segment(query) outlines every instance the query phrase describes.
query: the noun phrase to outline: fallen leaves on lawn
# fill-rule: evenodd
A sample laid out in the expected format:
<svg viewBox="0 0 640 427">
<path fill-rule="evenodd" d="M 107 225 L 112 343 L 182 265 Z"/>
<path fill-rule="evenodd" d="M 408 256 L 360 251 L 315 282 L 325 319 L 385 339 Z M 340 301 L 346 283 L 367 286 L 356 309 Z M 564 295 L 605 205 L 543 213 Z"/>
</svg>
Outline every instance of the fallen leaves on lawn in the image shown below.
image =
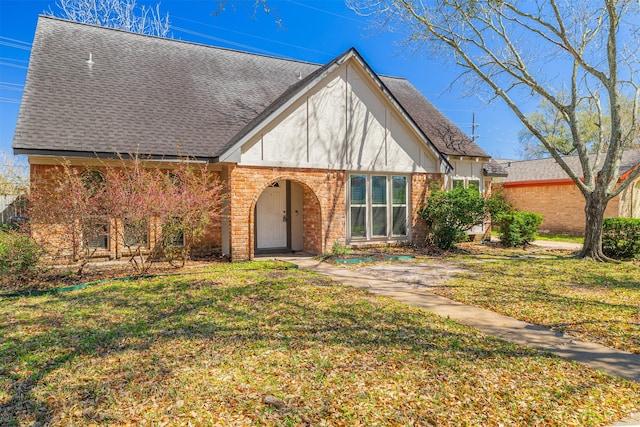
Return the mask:
<svg viewBox="0 0 640 427">
<path fill-rule="evenodd" d="M 0 300 L 0 318 L 5 339 L 0 345 L 0 424 L 93 425 L 215 426 L 278 425 L 350 426 L 439 425 L 603 425 L 640 409 L 640 386 L 540 352 L 509 344 L 433 314 L 355 289 L 335 285 L 320 276 L 296 270 L 284 271 L 279 263 L 221 265 L 197 275 L 119 282 L 68 294 Z"/>
</svg>

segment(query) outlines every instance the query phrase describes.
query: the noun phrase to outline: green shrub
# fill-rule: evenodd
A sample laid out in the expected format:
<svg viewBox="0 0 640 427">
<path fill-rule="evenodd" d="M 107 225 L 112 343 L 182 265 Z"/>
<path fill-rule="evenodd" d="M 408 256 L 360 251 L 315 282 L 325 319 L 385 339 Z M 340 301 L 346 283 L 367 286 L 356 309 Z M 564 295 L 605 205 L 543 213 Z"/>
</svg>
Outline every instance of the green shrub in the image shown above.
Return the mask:
<svg viewBox="0 0 640 427">
<path fill-rule="evenodd" d="M 482 224 L 485 218 L 486 201 L 476 189 L 457 188 L 446 192 L 436 191 L 427 199 L 425 206 L 420 209 L 419 213 L 425 221 L 433 243 L 440 248 L 447 250 L 453 248 L 455 244 L 467 240 L 466 231 L 477 225 Z"/>
<path fill-rule="evenodd" d="M 4 281 L 14 282 L 31 278 L 38 273 L 40 259 L 44 252 L 43 248 L 39 245 L 30 237 L 26 234 L 13 230 L 0 231 L 0 278 Z"/>
<path fill-rule="evenodd" d="M 530 212 L 513 211 L 504 213 L 498 216 L 497 221 L 500 231 L 502 244 L 508 247 L 512 247 L 526 244 L 534 240 L 537 231 L 542 222 L 543 217 L 539 214 Z"/>
<path fill-rule="evenodd" d="M 486 201 L 487 210 L 491 217 L 492 221 L 496 221 L 498 217 L 502 214 L 514 211 L 515 210 L 512 204 L 507 201 L 505 195 L 501 192 L 496 192 L 491 195 Z"/>
<path fill-rule="evenodd" d="M 351 251 L 349 247 L 340 243 L 340 242 L 336 241 L 333 245 L 331 253 L 333 257 L 343 257 L 349 254 Z"/>
<path fill-rule="evenodd" d="M 603 226 L 602 245 L 604 254 L 610 257 L 619 259 L 640 258 L 640 219 L 630 218 L 608 218 L 604 220 Z"/>
</svg>

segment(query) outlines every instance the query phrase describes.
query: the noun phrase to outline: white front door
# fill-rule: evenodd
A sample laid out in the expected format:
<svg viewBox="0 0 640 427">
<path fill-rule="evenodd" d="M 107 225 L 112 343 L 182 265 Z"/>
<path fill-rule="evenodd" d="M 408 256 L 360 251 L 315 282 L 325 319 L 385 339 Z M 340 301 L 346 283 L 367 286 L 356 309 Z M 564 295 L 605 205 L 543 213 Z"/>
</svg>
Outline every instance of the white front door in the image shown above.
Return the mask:
<svg viewBox="0 0 640 427">
<path fill-rule="evenodd" d="M 257 249 L 276 248 L 283 248 L 287 247 L 287 229 L 286 206 L 286 181 L 280 181 L 264 190 L 258 200 L 256 207 L 256 243 Z"/>
</svg>

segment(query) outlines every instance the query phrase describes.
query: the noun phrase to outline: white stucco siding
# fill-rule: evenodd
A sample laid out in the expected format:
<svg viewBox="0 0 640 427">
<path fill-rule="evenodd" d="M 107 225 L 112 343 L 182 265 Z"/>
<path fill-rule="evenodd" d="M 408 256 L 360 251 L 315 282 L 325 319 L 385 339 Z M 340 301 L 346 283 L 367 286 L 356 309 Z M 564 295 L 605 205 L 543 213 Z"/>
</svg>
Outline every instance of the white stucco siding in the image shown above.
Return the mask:
<svg viewBox="0 0 640 427">
<path fill-rule="evenodd" d="M 389 131 L 387 149 L 387 159 L 389 165 L 395 165 L 405 171 L 434 172 L 438 172 L 438 160 L 431 154 L 427 152 L 422 144 L 416 143 L 415 139 L 411 137 L 411 132 L 402 120 L 390 111 L 387 121 Z"/>
<path fill-rule="evenodd" d="M 244 165 L 318 168 L 407 173 L 414 172 L 438 172 L 438 158 L 427 146 L 357 62 L 347 61 L 308 90 L 243 144 L 239 163 Z"/>
<path fill-rule="evenodd" d="M 348 65 L 346 70 L 349 87 L 348 106 L 349 110 L 348 119 L 348 141 L 349 151 L 348 162 L 354 169 L 367 170 L 375 170 L 384 169 L 387 165 L 387 108 L 378 94 L 375 93 L 354 67 Z"/>
<path fill-rule="evenodd" d="M 347 160 L 345 139 L 347 122 L 346 111 L 346 95 L 347 87 L 344 75 L 344 70 L 339 69 L 337 73 L 333 73 L 320 84 L 318 88 L 310 93 L 307 99 L 308 113 L 308 125 L 309 157 L 311 161 L 318 161 L 332 165 L 342 164 Z"/>
<path fill-rule="evenodd" d="M 307 149 L 306 126 L 307 120 L 306 103 L 302 102 L 292 107 L 280 120 L 275 126 L 266 127 L 263 131 L 257 135 L 248 143 L 242 147 L 242 163 L 257 165 L 266 162 L 277 162 L 284 159 L 294 163 L 304 163 L 308 161 L 307 156 Z"/>
</svg>

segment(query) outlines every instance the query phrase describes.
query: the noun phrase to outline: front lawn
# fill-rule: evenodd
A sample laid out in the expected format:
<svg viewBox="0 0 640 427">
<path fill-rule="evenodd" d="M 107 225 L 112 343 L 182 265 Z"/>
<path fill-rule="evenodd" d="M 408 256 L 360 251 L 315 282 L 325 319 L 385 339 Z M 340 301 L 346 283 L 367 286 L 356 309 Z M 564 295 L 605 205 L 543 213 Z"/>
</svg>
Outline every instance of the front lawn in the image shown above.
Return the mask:
<svg viewBox="0 0 640 427">
<path fill-rule="evenodd" d="M 473 272 L 457 276 L 445 285 L 434 289 L 435 293 L 469 304 L 482 307 L 532 323 L 570 334 L 583 340 L 591 341 L 634 353 L 640 353 L 640 265 L 636 263 L 597 263 L 566 256 L 556 256 L 549 258 L 550 254 L 542 254 L 540 258 L 530 257 L 523 251 L 514 252 L 520 258 L 505 259 L 503 252 L 496 256 L 484 255 L 480 263 L 476 257 L 457 258 Z"/>
<path fill-rule="evenodd" d="M 0 425 L 75 425 L 385 425 L 604 425 L 640 409 L 640 385 L 585 368 L 551 355 L 509 344 L 435 315 L 354 288 L 338 286 L 322 277 L 301 271 L 283 269 L 283 264 L 267 262 L 218 265 L 198 274 L 109 283 L 63 294 L 0 300 L 0 321 L 3 337 L 0 347 Z"/>
<path fill-rule="evenodd" d="M 573 236 L 561 234 L 538 233 L 536 235 L 536 239 L 539 240 L 555 241 L 560 242 L 565 242 L 583 244 L 584 242 L 584 237 L 580 236 Z"/>
</svg>

